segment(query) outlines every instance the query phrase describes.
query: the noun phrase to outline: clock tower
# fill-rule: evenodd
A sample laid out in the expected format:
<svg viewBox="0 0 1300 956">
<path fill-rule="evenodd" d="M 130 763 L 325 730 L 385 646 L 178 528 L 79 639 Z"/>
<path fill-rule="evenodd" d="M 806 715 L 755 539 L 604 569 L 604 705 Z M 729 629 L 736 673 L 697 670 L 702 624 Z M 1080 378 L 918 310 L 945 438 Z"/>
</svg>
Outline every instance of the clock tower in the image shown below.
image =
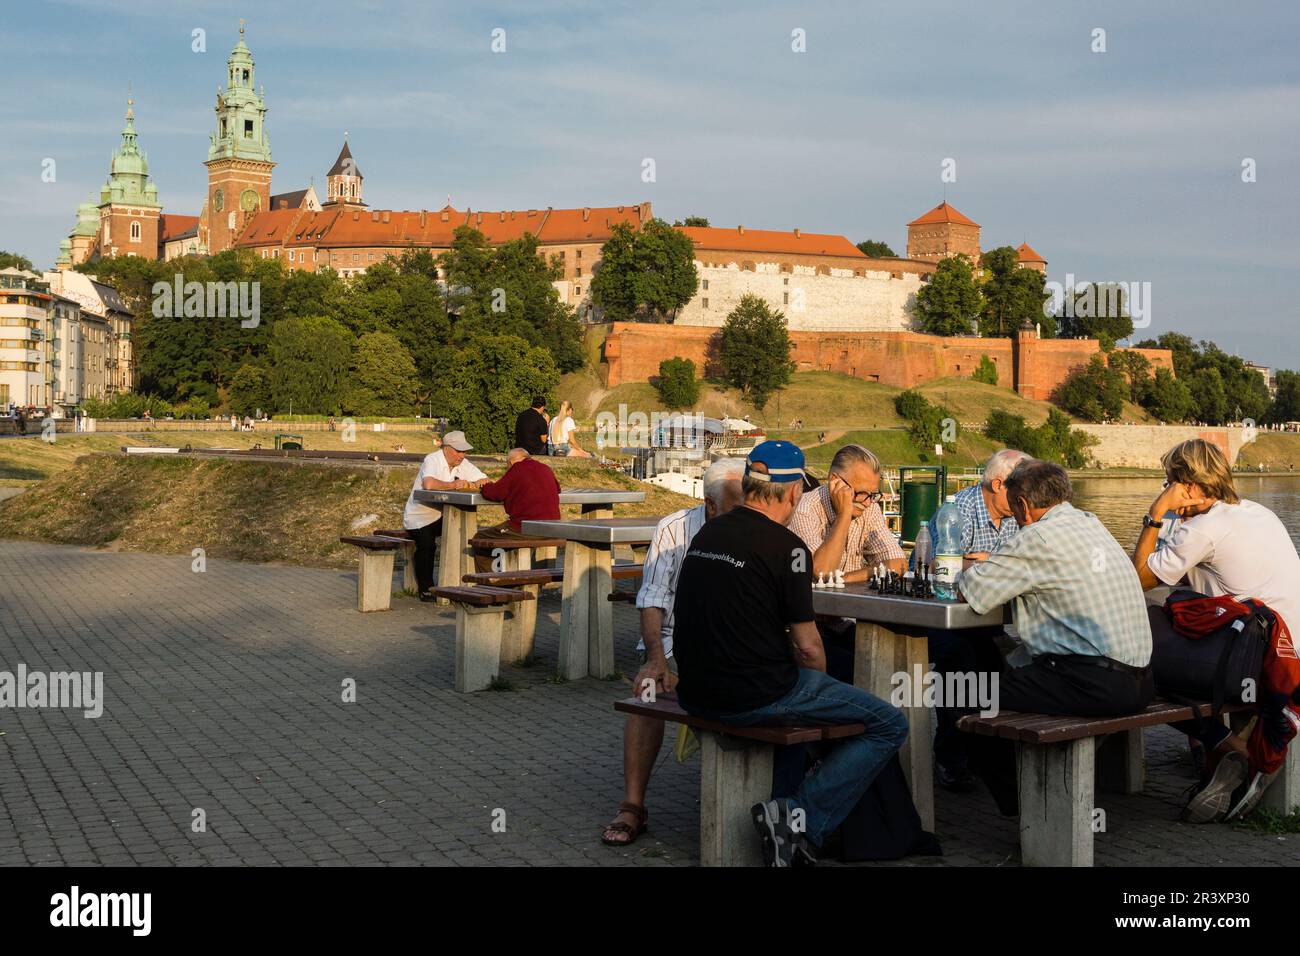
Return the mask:
<svg viewBox="0 0 1300 956">
<path fill-rule="evenodd" d="M 254 60 L 244 41 L 244 27 L 241 19 L 239 40 L 229 57 L 226 87 L 218 90 L 216 105 L 216 128 L 210 135 L 210 148 L 206 165 L 208 172 L 208 191 L 199 226 L 200 252 L 216 254 L 232 247 L 248 222 L 257 212 L 269 209 L 271 175 L 274 164 L 264 124 L 266 109 L 263 90 L 259 93 L 254 86 Z"/>
</svg>

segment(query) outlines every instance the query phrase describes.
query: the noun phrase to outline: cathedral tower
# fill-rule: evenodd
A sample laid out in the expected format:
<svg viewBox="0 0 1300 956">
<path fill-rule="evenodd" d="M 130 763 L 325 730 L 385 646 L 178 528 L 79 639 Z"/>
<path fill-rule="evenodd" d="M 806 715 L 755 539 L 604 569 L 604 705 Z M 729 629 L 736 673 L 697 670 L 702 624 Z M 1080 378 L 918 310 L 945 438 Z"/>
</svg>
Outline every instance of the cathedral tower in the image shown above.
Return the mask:
<svg viewBox="0 0 1300 956">
<path fill-rule="evenodd" d="M 338 203 L 343 204 L 364 205 L 362 194 L 363 177 L 350 151 L 345 135 L 345 141 L 336 161 L 327 174 L 327 194 L 326 205 Z"/>
<path fill-rule="evenodd" d="M 269 209 L 271 175 L 274 164 L 264 124 L 266 109 L 263 89 L 259 94 L 254 87 L 254 60 L 244 41 L 244 27 L 241 19 L 240 38 L 229 57 L 226 89 L 218 91 L 216 105 L 216 129 L 210 136 L 209 156 L 205 164 L 208 171 L 208 192 L 199 227 L 200 252 L 216 254 L 232 247 L 249 219 L 259 211 Z"/>
<path fill-rule="evenodd" d="M 150 260 L 158 257 L 158 232 L 161 207 L 158 201 L 156 186 L 150 181 L 147 159 L 139 149 L 134 123 L 133 100 L 129 99 L 125 125 L 121 133 L 122 141 L 112 157 L 109 177 L 99 194 L 96 234 L 93 252 L 99 256 L 137 255 Z M 78 225 L 70 239 L 88 231 L 90 213 L 84 203 L 78 210 Z M 83 236 L 84 258 L 92 253 Z"/>
</svg>

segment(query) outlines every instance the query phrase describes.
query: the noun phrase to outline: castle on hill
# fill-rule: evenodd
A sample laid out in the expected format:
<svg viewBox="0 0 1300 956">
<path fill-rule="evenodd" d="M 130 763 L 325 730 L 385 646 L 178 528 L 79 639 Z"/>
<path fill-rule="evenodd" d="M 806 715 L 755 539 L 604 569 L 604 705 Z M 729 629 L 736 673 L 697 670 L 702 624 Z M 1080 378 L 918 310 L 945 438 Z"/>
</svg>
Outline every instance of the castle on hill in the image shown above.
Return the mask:
<svg viewBox="0 0 1300 956">
<path fill-rule="evenodd" d="M 197 215 L 165 213 L 135 129 L 134 104 L 129 100 L 125 125 L 101 193 L 78 206 L 75 226 L 62 244 L 56 267 L 63 270 L 93 258 L 131 254 L 158 260 L 244 249 L 262 257 L 282 259 L 289 270 L 329 268 L 348 278 L 387 258 L 416 248 L 437 254 L 448 249 L 458 226 L 472 226 L 497 245 L 532 233 L 546 257 L 560 259 L 564 273 L 556 285 L 562 299 L 587 320 L 600 319 L 590 297 L 590 279 L 599 265 L 602 247 L 619 223 L 638 228 L 653 217 L 650 202 L 568 209 L 486 210 L 457 209 L 449 203 L 440 209 L 409 211 L 371 209 L 364 200 L 364 177 L 346 137 L 326 176 L 323 202 L 313 186 L 272 193 L 273 156 L 268 132 L 265 88 L 255 86 L 255 63 L 241 23 L 239 37 L 227 60 L 224 84 L 218 88 L 206 160 L 206 198 Z M 961 254 L 980 261 L 980 226 L 945 201 L 908 224 L 907 255 L 899 258 L 868 258 L 842 235 L 756 229 L 679 227 L 695 244 L 700 286 L 695 297 L 674 318 L 678 326 L 719 326 L 744 294 L 757 294 L 786 313 L 791 330 L 818 332 L 899 332 L 912 330 L 914 297 L 942 257 Z M 1046 272 L 1046 261 L 1026 244 L 1018 249 L 1022 266 Z"/>
</svg>

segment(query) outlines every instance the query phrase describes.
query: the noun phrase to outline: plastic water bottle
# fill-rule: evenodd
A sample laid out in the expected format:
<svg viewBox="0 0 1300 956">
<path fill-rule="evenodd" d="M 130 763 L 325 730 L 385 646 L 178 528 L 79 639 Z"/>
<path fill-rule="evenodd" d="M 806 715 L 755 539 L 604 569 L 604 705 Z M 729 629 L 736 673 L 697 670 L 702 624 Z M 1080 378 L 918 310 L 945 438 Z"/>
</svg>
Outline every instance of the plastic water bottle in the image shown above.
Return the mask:
<svg viewBox="0 0 1300 956">
<path fill-rule="evenodd" d="M 923 523 L 918 532 L 912 553 L 912 567 L 918 575 L 923 565 L 933 564 L 933 545 L 929 530 L 928 523 Z"/>
<path fill-rule="evenodd" d="M 935 530 L 933 580 L 933 587 L 936 598 L 949 601 L 956 600 L 956 581 L 962 567 L 961 516 L 953 496 L 949 495 L 934 518 Z"/>
</svg>

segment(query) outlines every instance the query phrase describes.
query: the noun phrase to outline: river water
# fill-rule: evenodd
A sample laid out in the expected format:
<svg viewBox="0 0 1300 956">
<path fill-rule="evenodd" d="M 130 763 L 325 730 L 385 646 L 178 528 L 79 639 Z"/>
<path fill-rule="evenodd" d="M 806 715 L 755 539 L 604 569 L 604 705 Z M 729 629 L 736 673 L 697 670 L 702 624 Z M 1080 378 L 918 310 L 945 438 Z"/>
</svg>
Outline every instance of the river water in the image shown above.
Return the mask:
<svg viewBox="0 0 1300 956">
<path fill-rule="evenodd" d="M 1131 551 L 1140 532 L 1142 517 L 1160 491 L 1164 479 L 1157 477 L 1144 478 L 1081 478 L 1073 480 L 1075 506 L 1095 513 L 1124 548 Z M 1270 509 L 1281 519 L 1295 544 L 1300 548 L 1300 475 L 1279 477 L 1253 477 L 1237 475 L 1233 479 L 1239 495 Z"/>
</svg>

